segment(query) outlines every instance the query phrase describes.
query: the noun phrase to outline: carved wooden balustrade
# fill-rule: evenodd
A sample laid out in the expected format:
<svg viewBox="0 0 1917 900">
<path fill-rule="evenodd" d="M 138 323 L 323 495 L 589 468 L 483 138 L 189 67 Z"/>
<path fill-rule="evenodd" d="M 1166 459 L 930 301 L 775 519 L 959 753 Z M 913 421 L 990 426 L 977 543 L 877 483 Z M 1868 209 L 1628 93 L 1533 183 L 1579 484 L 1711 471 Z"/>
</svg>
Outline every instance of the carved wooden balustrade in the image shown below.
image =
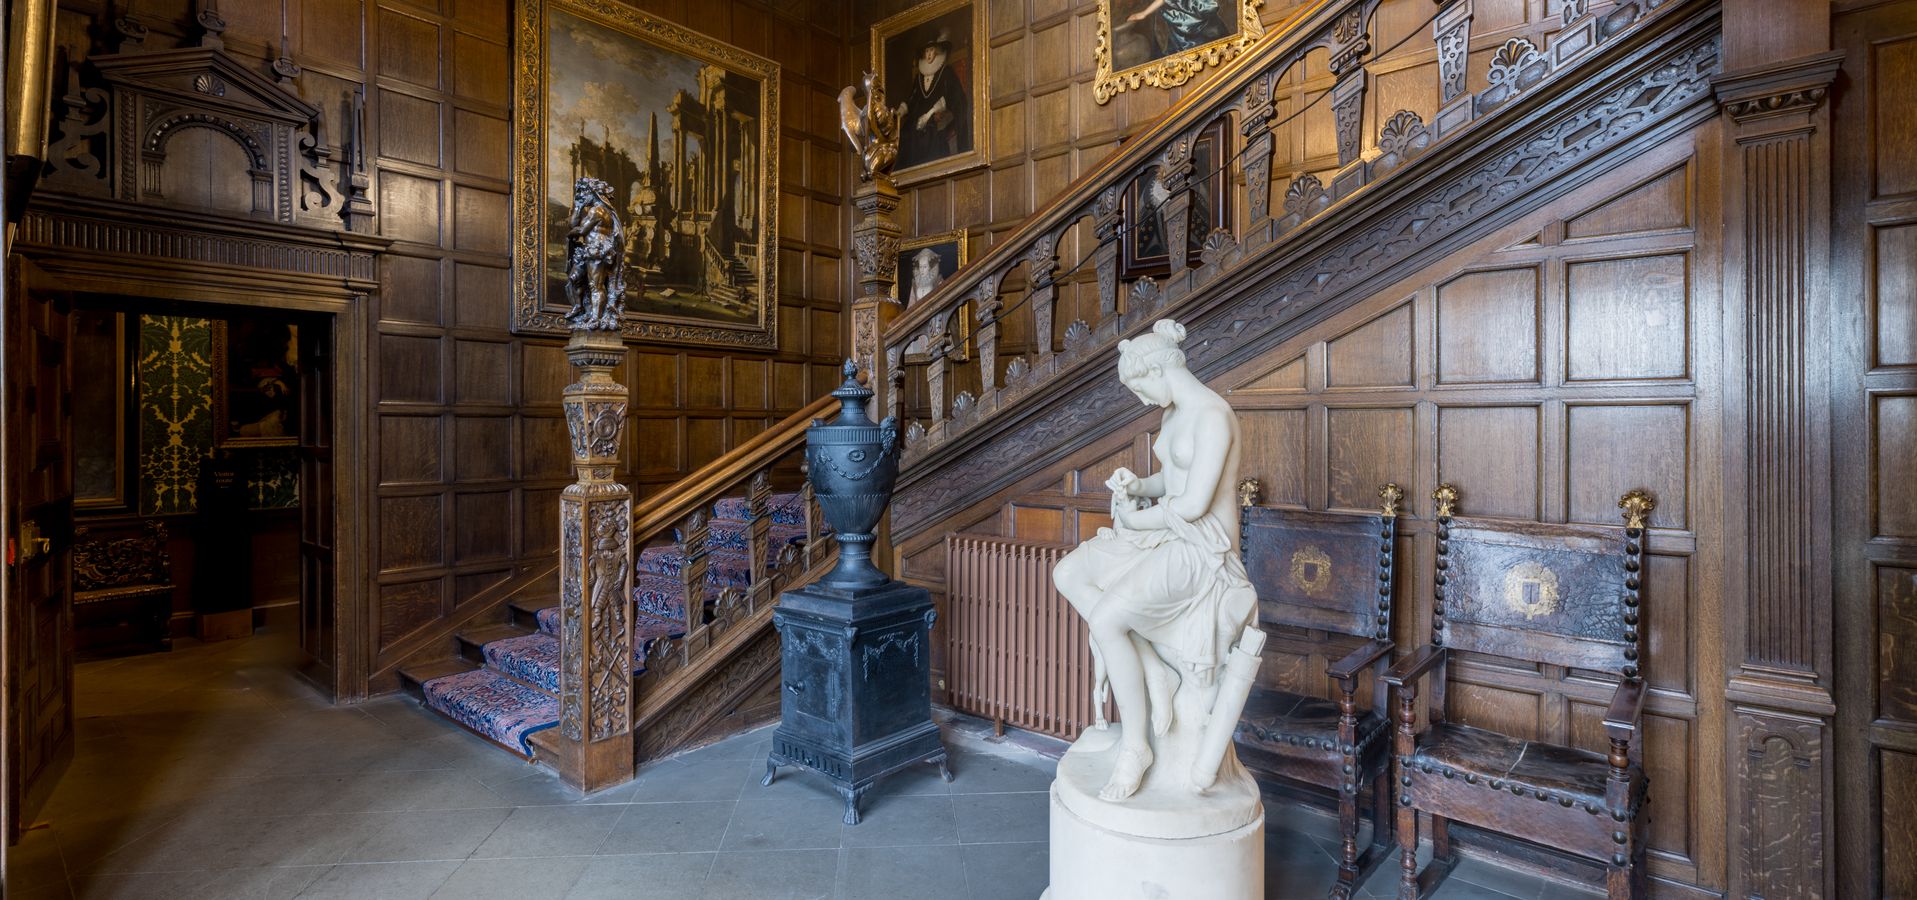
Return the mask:
<svg viewBox="0 0 1917 900">
<path fill-rule="evenodd" d="M 1510 38 L 1490 56 L 1484 91 L 1466 91 L 1473 0 L 1439 0 L 1425 24 L 1401 34 L 1373 34 L 1379 0 L 1320 0 L 1297 13 L 1285 29 L 1236 59 L 994 246 L 885 328 L 877 361 L 884 413 L 907 419 L 905 459 L 908 465 L 1011 407 L 1015 400 L 1081 365 L 1162 316 L 1178 314 L 1194 294 L 1279 247 L 1309 241 L 1312 223 L 1378 189 L 1394 173 L 1412 177 L 1409 164 L 1628 28 L 1669 0 L 1624 0 L 1604 6 L 1577 0 L 1558 5 L 1564 26 L 1542 49 L 1526 37 Z M 1438 110 L 1430 123 L 1408 109 L 1376 115 L 1381 124 L 1374 140 L 1362 132 L 1370 61 L 1428 29 L 1435 43 Z M 1335 133 L 1336 169 L 1273 185 L 1274 129 L 1321 102 L 1330 104 Z M 1213 186 L 1197 182 L 1194 147 L 1222 121 L 1233 136 L 1221 167 L 1208 177 L 1223 179 L 1232 219 L 1194 242 L 1187 239 L 1194 197 Z M 1147 216 L 1161 216 L 1169 275 L 1122 278 L 1121 238 Z M 1273 100 L 1283 85 L 1323 80 L 1328 73 L 1332 87 L 1289 111 Z M 1164 200 L 1127 218 L 1125 196 L 1140 179 Z M 1060 325 L 1061 307 L 1088 311 Z M 1062 252 L 1082 248 L 1071 267 L 1062 266 Z M 1320 283 L 1337 273 L 1318 272 Z"/>
<path fill-rule="evenodd" d="M 836 400 L 827 395 L 636 507 L 632 529 L 640 579 L 635 644 L 634 712 L 638 758 L 642 760 L 675 747 L 730 698 L 721 695 L 748 689 L 757 678 L 778 668 L 777 640 L 769 625 L 779 592 L 812 576 L 836 559 L 835 542 L 801 469 L 806 426 L 836 407 Z M 672 615 L 671 609 L 648 608 L 647 578 L 673 581 L 683 605 L 675 622 L 647 621 L 652 614 Z"/>
</svg>

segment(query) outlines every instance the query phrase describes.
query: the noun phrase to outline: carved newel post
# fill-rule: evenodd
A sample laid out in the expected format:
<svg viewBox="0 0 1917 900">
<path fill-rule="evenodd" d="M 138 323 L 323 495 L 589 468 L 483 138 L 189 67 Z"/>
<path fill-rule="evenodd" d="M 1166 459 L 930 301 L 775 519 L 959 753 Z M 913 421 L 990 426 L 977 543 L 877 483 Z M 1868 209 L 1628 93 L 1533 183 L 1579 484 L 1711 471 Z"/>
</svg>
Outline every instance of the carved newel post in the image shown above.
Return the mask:
<svg viewBox="0 0 1917 900">
<path fill-rule="evenodd" d="M 880 411 L 895 412 L 890 376 L 898 361 L 886 359 L 880 345 L 886 326 L 901 308 L 895 295 L 897 260 L 901 231 L 894 215 L 901 199 L 890 175 L 898 147 L 897 114 L 887 103 L 878 75 L 868 71 L 863 77 L 865 105 L 855 103 L 856 88 L 848 85 L 839 95 L 842 128 L 861 160 L 861 178 L 852 200 L 860 215 L 854 227 L 854 253 L 859 272 L 859 291 L 852 304 L 852 357 L 866 376 L 866 384 L 881 393 Z"/>
<path fill-rule="evenodd" d="M 873 564 L 870 553 L 875 530 L 889 502 L 898 471 L 897 421 L 890 417 L 874 426 L 866 410 L 874 392 L 858 383 L 856 362 L 845 362 L 845 382 L 832 394 L 842 402 L 837 418 L 814 421 L 807 434 L 807 475 L 841 550 L 835 569 L 808 587 L 782 593 L 773 620 L 782 641 L 781 723 L 774 735 L 763 784 L 770 784 L 780 765 L 803 766 L 829 778 L 844 799 L 844 823 L 855 826 L 860 820 L 859 799 L 878 778 L 919 763 L 933 763 L 951 780 L 939 727 L 930 714 L 930 641 L 935 612 L 929 591 L 891 579 Z"/>
<path fill-rule="evenodd" d="M 618 329 L 623 311 L 624 231 L 609 200 L 610 187 L 593 178 L 578 181 L 568 241 L 568 293 L 575 306 L 568 318 L 575 326 L 565 351 L 580 377 L 562 393 L 577 481 L 565 488 L 560 502 L 561 592 L 560 752 L 556 767 L 566 782 L 589 793 L 630 780 L 633 774 L 631 605 L 632 585 L 632 494 L 614 479 L 627 408 L 627 389 L 611 376 L 623 357 L 624 345 Z"/>
</svg>

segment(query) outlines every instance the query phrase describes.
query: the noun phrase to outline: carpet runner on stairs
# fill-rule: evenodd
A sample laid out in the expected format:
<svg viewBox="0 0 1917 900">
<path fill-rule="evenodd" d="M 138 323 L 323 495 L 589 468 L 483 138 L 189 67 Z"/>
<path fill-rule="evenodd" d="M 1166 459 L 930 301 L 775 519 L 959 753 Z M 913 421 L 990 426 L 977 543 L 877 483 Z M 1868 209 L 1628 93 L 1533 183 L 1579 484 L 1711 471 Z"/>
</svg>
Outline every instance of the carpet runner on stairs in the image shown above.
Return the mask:
<svg viewBox="0 0 1917 900">
<path fill-rule="evenodd" d="M 468 646 L 506 630 L 513 633 L 477 644 L 480 667 L 426 679 L 419 684 L 423 704 L 503 746 L 530 757 L 529 735 L 558 724 L 560 607 L 553 605 L 536 610 L 537 631 L 496 626 L 466 640 Z M 641 672 L 645 644 L 656 637 L 683 635 L 687 616 L 681 573 L 687 560 L 675 545 L 643 549 L 635 562 L 633 673 Z M 723 589 L 750 586 L 747 505 L 743 498 L 725 498 L 716 503 L 707 541 L 706 601 L 715 600 Z M 794 493 L 771 497 L 768 568 L 776 564 L 777 548 L 804 537 L 804 520 Z"/>
</svg>

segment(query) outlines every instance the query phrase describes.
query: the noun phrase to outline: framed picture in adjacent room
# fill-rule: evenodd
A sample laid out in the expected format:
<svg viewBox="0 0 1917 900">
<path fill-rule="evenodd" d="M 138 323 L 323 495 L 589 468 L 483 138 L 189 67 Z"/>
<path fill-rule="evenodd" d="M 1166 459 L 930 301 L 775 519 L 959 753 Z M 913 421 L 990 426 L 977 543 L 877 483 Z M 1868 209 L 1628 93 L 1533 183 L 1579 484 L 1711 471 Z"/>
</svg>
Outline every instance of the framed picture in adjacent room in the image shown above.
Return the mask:
<svg viewBox="0 0 1917 900">
<path fill-rule="evenodd" d="M 1170 262 L 1164 220 L 1165 205 L 1170 196 L 1159 180 L 1157 167 L 1151 167 L 1133 181 L 1121 198 L 1122 221 L 1130 225 L 1121 232 L 1120 275 L 1127 280 L 1147 276 L 1159 278 L 1170 274 Z M 1192 169 L 1188 179 L 1192 194 L 1188 213 L 1186 242 L 1189 265 L 1196 266 L 1199 250 L 1213 229 L 1229 227 L 1231 220 L 1228 161 L 1230 131 L 1222 118 L 1200 132 L 1193 144 Z"/>
<path fill-rule="evenodd" d="M 212 407 L 215 445 L 219 447 L 297 447 L 299 435 L 298 394 L 298 325 L 281 319 L 248 317 L 211 321 Z"/>
<path fill-rule="evenodd" d="M 887 99 L 899 113 L 899 151 L 894 170 L 894 181 L 903 186 L 944 176 L 986 163 L 989 91 L 984 0 L 932 0 L 879 22 L 871 31 L 873 66 L 883 80 Z"/>
<path fill-rule="evenodd" d="M 626 338 L 706 345 L 770 348 L 777 346 L 777 228 L 780 73 L 778 63 L 622 5 L 591 0 L 521 0 L 515 69 L 531 82 L 516 92 L 513 172 L 514 268 L 513 329 L 523 333 L 565 333 L 568 229 L 577 181 L 588 176 L 604 183 L 623 231 L 625 278 L 623 334 Z"/>
<path fill-rule="evenodd" d="M 1256 10 L 1263 0 L 1097 0 L 1097 14 L 1093 95 L 1100 105 L 1123 91 L 1145 87 L 1170 88 L 1184 84 L 1209 66 L 1216 66 L 1236 56 L 1265 33 Z"/>
</svg>

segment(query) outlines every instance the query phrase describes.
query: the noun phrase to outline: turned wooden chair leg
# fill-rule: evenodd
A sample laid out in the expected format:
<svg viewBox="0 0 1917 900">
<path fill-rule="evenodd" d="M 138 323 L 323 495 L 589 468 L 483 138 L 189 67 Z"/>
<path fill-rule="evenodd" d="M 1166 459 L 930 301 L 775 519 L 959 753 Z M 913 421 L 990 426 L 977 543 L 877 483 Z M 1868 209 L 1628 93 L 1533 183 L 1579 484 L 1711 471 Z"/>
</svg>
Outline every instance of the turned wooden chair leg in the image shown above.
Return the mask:
<svg viewBox="0 0 1917 900">
<path fill-rule="evenodd" d="M 1342 847 L 1338 878 L 1327 896 L 1335 900 L 1348 900 L 1358 888 L 1357 841 L 1360 822 L 1358 799 L 1355 782 L 1348 782 L 1340 797 L 1339 812 Z"/>
<path fill-rule="evenodd" d="M 1396 830 L 1400 852 L 1400 873 L 1399 900 L 1418 900 L 1419 896 L 1417 856 L 1419 833 L 1417 811 L 1414 807 L 1401 802 L 1396 813 Z"/>
</svg>

